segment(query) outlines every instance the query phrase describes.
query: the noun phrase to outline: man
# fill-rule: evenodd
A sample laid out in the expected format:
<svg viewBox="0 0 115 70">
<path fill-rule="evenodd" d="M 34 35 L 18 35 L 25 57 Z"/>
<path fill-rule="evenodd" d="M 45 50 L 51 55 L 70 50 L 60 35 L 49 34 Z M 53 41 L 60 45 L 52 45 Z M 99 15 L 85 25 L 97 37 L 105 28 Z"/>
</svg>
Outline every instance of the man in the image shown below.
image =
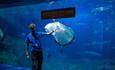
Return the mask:
<svg viewBox="0 0 115 70">
<path fill-rule="evenodd" d="M 31 53 L 30 51 L 32 62 L 32 70 L 41 70 L 42 68 L 42 63 L 43 57 L 41 44 L 40 40 L 40 36 L 41 38 L 42 36 L 52 34 L 54 31 L 48 33 L 40 32 L 36 32 L 36 25 L 32 23 L 32 24 L 29 25 L 29 27 L 31 31 L 27 36 L 26 39 L 25 43 L 26 41 L 26 55 L 28 59 L 29 57 L 29 48 L 31 48 Z"/>
</svg>

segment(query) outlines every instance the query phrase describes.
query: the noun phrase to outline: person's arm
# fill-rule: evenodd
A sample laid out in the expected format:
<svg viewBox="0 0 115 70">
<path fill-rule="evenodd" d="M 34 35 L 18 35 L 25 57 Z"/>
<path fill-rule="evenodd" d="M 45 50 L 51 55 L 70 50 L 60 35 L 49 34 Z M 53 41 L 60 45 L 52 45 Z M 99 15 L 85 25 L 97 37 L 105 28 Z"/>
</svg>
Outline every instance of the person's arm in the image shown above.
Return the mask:
<svg viewBox="0 0 115 70">
<path fill-rule="evenodd" d="M 26 42 L 25 51 L 27 59 L 28 57 L 29 59 L 29 43 Z"/>
<path fill-rule="evenodd" d="M 38 35 L 42 37 L 42 36 L 46 35 L 50 35 L 57 30 L 53 30 L 55 31 L 45 32 L 38 32 Z"/>
<path fill-rule="evenodd" d="M 44 33 L 48 35 L 49 35 L 53 33 L 54 32 L 56 31 L 51 31 L 49 32 Z"/>
<path fill-rule="evenodd" d="M 25 53 L 27 58 L 29 58 L 29 40 L 30 39 L 26 38 L 25 43 Z"/>
<path fill-rule="evenodd" d="M 52 33 L 57 31 L 59 29 L 56 29 L 56 30 L 44 33 L 48 35 L 52 34 Z"/>
</svg>

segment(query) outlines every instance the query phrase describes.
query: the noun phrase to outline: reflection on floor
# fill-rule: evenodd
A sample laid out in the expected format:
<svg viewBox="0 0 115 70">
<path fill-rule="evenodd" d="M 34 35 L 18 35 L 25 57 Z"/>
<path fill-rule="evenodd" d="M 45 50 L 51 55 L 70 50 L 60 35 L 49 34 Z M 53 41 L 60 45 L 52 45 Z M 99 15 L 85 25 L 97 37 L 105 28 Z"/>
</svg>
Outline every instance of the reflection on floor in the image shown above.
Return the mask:
<svg viewBox="0 0 115 70">
<path fill-rule="evenodd" d="M 8 65 L 0 64 L 0 70 L 32 70 L 30 68 L 18 67 L 14 67 L 10 65 Z"/>
</svg>

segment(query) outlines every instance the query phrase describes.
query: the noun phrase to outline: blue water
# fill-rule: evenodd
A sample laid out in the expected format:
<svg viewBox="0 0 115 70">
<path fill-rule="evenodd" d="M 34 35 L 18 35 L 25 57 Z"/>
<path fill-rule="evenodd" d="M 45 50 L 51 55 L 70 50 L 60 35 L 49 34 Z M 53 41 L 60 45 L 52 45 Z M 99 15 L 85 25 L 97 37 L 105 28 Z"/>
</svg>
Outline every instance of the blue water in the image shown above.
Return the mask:
<svg viewBox="0 0 115 70">
<path fill-rule="evenodd" d="M 14 66 L 25 67 L 31 67 L 31 60 L 29 59 L 27 60 L 25 56 L 24 47 L 24 43 L 25 37 L 29 32 L 28 25 L 32 22 L 34 22 L 37 26 L 37 31 L 45 31 L 44 28 L 45 25 L 51 22 L 53 22 L 52 19 L 44 20 L 41 19 L 41 11 L 44 10 L 57 9 L 62 8 L 75 7 L 76 9 L 76 17 L 72 18 L 66 18 L 56 19 L 56 21 L 58 21 L 64 24 L 65 25 L 69 26 L 74 30 L 75 34 L 75 40 L 70 44 L 65 47 L 63 47 L 57 44 L 52 36 L 46 36 L 42 38 L 41 39 L 44 53 L 43 70 L 93 70 L 101 70 L 105 67 L 105 70 L 115 70 L 115 22 L 114 17 L 115 19 L 115 8 L 114 3 L 115 5 L 115 0 L 95 0 L 97 1 L 89 0 L 61 0 L 63 1 L 59 1 L 50 3 L 44 3 L 32 5 L 15 7 L 9 8 L 0 9 L 0 28 L 3 29 L 3 30 L 6 35 L 6 37 L 4 41 L 0 42 L 0 64 L 6 64 Z M 64 53 L 60 53 L 60 48 L 62 48 Z M 52 55 L 50 56 L 52 57 L 47 57 L 48 54 Z M 110 63 L 113 62 L 113 64 Z"/>
</svg>

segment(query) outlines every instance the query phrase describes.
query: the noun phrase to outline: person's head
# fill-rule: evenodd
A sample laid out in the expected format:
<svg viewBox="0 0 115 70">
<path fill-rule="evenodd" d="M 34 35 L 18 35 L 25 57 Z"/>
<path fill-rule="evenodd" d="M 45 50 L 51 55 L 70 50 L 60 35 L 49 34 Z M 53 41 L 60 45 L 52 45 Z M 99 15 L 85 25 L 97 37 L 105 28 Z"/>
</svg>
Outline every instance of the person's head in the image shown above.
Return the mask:
<svg viewBox="0 0 115 70">
<path fill-rule="evenodd" d="M 32 24 L 29 24 L 29 27 L 32 32 L 34 32 L 36 28 L 36 25 L 34 23 L 30 23 Z"/>
</svg>

